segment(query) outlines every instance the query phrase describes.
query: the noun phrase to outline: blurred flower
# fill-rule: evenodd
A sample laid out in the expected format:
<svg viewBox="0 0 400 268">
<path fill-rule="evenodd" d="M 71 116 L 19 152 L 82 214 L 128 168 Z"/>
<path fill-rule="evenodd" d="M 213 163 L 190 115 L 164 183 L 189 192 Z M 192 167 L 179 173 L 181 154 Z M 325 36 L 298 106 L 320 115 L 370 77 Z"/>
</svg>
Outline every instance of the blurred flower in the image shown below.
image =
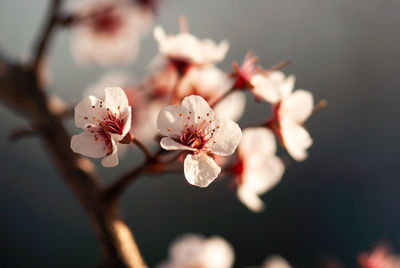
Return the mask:
<svg viewBox="0 0 400 268">
<path fill-rule="evenodd" d="M 233 170 L 236 176 L 236 181 L 238 185 L 238 190 L 237 194 L 240 201 L 254 212 L 259 212 L 264 209 L 264 205 L 259 196 L 274 187 L 280 180 L 284 171 L 284 165 L 280 158 L 275 155 L 276 151 L 276 143 L 274 135 L 271 130 L 261 127 L 244 129 L 242 139 L 238 147 L 238 161 Z"/>
<path fill-rule="evenodd" d="M 359 265 L 363 268 L 399 268 L 400 266 L 400 256 L 392 254 L 386 247 L 380 246 L 381 247 L 377 247 L 370 253 L 361 253 L 358 257 L 358 261 Z"/>
<path fill-rule="evenodd" d="M 234 260 L 234 251 L 231 245 L 227 241 L 220 237 L 214 236 L 207 239 L 200 235 L 194 234 L 186 234 L 172 243 L 169 250 L 169 259 L 163 262 L 158 268 L 228 268 L 232 267 Z"/>
<path fill-rule="evenodd" d="M 191 68 L 182 78 L 178 87 L 178 94 L 180 98 L 191 94 L 202 96 L 209 104 L 213 103 L 233 87 L 233 80 L 224 72 L 218 68 L 212 65 Z M 217 104 L 214 109 L 215 117 L 220 119 L 225 118 L 235 121 L 239 120 L 243 114 L 246 102 L 245 96 L 243 92 L 238 91 L 232 93 Z"/>
<path fill-rule="evenodd" d="M 167 137 L 162 138 L 160 143 L 162 148 L 166 150 L 183 150 L 188 153 L 184 162 L 184 171 L 187 181 L 192 184 L 201 187 L 206 187 L 217 177 L 221 170 L 209 154 L 213 154 L 227 156 L 232 154 L 238 145 L 242 135 L 240 127 L 234 122 L 228 119 L 222 119 L 216 120 L 212 110 L 206 101 L 200 96 L 193 95 L 184 98 L 181 105 L 170 105 L 161 110 L 157 119 L 157 126 L 161 134 Z"/>
<path fill-rule="evenodd" d="M 104 102 L 96 97 L 92 96 L 87 97 L 80 102 L 75 108 L 75 123 L 78 128 L 82 128 L 84 132 L 78 135 L 74 135 L 71 140 L 71 147 L 73 151 L 89 157 L 98 158 L 104 157 L 101 162 L 104 167 L 112 167 L 118 165 L 117 142 L 127 143 L 130 142 L 130 135 L 127 135 L 131 127 L 131 108 L 128 103 L 128 100 L 123 90 L 118 87 L 109 87 L 105 89 L 105 97 Z"/>
<path fill-rule="evenodd" d="M 136 57 L 138 52 L 141 36 L 147 32 L 154 16 L 151 9 L 141 5 L 135 5 L 132 1 L 126 0 L 87 0 L 76 5 L 76 12 L 80 22 L 75 26 L 71 42 L 71 46 L 73 57 L 78 63 L 85 64 L 93 63 L 103 65 L 111 65 L 130 64 Z"/>
<path fill-rule="evenodd" d="M 223 41 L 218 44 L 209 39 L 200 40 L 196 37 L 187 32 L 183 32 L 176 35 L 167 35 L 161 26 L 156 26 L 153 31 L 155 39 L 157 40 L 160 53 L 165 56 L 168 60 L 174 64 L 181 74 L 185 73 L 191 65 L 204 65 L 213 64 L 221 61 L 224 59 L 229 47 L 228 41 Z"/>
<path fill-rule="evenodd" d="M 237 63 L 232 64 L 234 68 L 234 72 L 231 76 L 235 78 L 235 83 L 234 85 L 236 89 L 240 89 L 251 88 L 253 87 L 251 81 L 252 77 L 261 71 L 261 67 L 257 66 L 256 65 L 256 64 L 258 60 L 253 53 L 248 52 L 246 55 L 241 66 L 239 67 Z"/>
<path fill-rule="evenodd" d="M 264 268 L 291 268 L 291 266 L 285 259 L 280 256 L 276 255 L 271 255 L 273 256 L 269 256 L 262 265 L 261 267 Z"/>
<path fill-rule="evenodd" d="M 295 82 L 295 77 L 292 75 L 286 77 L 284 73 L 280 71 L 271 71 L 273 72 L 268 72 L 264 74 L 259 73 L 254 75 L 250 80 L 252 87 L 252 92 L 256 95 L 271 103 L 276 103 L 289 96 L 293 90 Z"/>
<path fill-rule="evenodd" d="M 165 60 L 160 54 L 151 61 L 148 67 L 148 72 L 145 76 L 144 80 L 144 84 L 145 88 L 149 90 L 151 96 L 155 98 L 163 99 L 168 100 L 173 92 L 178 83 L 179 75 L 176 70 L 174 66 L 166 64 Z"/>
<path fill-rule="evenodd" d="M 303 90 L 299 90 L 293 91 L 295 79 L 293 75 L 286 77 L 281 71 L 274 71 L 264 75 L 255 75 L 252 79 L 252 83 L 256 80 L 253 90 L 254 93 L 265 100 L 274 104 L 274 118 L 268 122 L 268 126 L 274 130 L 280 138 L 284 146 L 290 155 L 297 161 L 304 161 L 307 157 L 307 149 L 311 146 L 313 141 L 303 124 L 312 113 L 313 109 L 313 97 L 310 92 Z"/>
</svg>

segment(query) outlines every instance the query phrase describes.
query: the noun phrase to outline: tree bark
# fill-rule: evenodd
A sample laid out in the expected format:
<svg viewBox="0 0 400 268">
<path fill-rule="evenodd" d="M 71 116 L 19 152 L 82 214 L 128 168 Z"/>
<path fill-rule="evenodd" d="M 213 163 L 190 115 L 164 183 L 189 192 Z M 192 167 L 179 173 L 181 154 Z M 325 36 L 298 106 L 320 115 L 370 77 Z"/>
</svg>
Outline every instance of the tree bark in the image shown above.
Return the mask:
<svg viewBox="0 0 400 268">
<path fill-rule="evenodd" d="M 39 136 L 55 165 L 82 205 L 87 213 L 93 226 L 101 247 L 104 259 L 100 267 L 146 267 L 129 227 L 123 221 L 118 198 L 109 201 L 103 198 L 103 192 L 93 165 L 90 161 L 72 152 L 70 148 L 70 137 L 61 119 L 50 107 L 46 94 L 39 84 L 38 76 L 34 68 L 11 63 L 0 57 L 0 100 L 9 107 L 28 120 Z"/>
</svg>

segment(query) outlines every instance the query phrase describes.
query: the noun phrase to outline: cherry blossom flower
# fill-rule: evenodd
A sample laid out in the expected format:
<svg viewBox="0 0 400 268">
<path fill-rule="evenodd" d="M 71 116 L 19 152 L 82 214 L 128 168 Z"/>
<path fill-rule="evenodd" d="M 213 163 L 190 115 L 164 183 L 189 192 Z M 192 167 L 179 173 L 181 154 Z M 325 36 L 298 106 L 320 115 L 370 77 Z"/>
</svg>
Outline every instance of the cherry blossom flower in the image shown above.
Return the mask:
<svg viewBox="0 0 400 268">
<path fill-rule="evenodd" d="M 263 74 L 259 73 L 252 76 L 250 82 L 252 86 L 252 92 L 267 101 L 274 104 L 277 103 L 290 95 L 294 89 L 295 79 L 294 75 L 289 75 L 287 78 L 284 73 L 280 71 L 273 71 Z"/>
<path fill-rule="evenodd" d="M 160 264 L 157 268 L 228 268 L 232 267 L 234 260 L 234 251 L 231 245 L 227 241 L 220 237 L 214 236 L 207 239 L 200 235 L 194 234 L 186 234 L 172 243 L 169 250 L 169 259 Z"/>
<path fill-rule="evenodd" d="M 376 248 L 370 253 L 361 253 L 358 257 L 358 261 L 361 267 L 364 268 L 399 268 L 400 266 L 400 256 L 392 254 L 386 247 L 381 246 Z"/>
<path fill-rule="evenodd" d="M 103 65 L 118 65 L 131 63 L 136 57 L 138 52 L 140 39 L 148 30 L 153 18 L 153 11 L 141 5 L 134 5 L 133 1 L 125 0 L 87 0 L 80 3 L 75 7 L 77 15 L 80 21 L 74 28 L 73 37 L 71 41 L 72 54 L 75 60 L 81 64 L 88 64 L 93 63 Z"/>
<path fill-rule="evenodd" d="M 306 159 L 308 155 L 307 150 L 313 143 L 312 139 L 303 124 L 312 113 L 314 107 L 312 93 L 300 89 L 293 91 L 295 79 L 294 76 L 286 77 L 281 71 L 275 71 L 263 76 L 259 75 L 255 75 L 251 80 L 254 86 L 253 92 L 265 100 L 274 104 L 274 118 L 268 124 L 278 135 L 290 155 L 297 161 L 302 161 Z M 254 84 L 254 79 L 259 80 Z"/>
<path fill-rule="evenodd" d="M 127 96 L 128 102 L 132 109 L 132 126 L 130 130 L 131 135 L 146 144 L 150 144 L 154 142 L 154 139 L 158 133 L 158 130 L 156 126 L 156 121 L 159 111 L 167 104 L 162 100 L 153 100 L 148 97 L 146 91 L 139 86 L 134 86 L 135 82 L 131 75 L 120 71 L 113 71 L 105 74 L 97 81 L 89 85 L 84 91 L 84 96 L 92 95 L 98 98 L 104 98 L 104 88 L 108 86 L 116 87 L 117 86 L 122 88 Z M 127 146 L 124 144 L 117 144 L 120 154 L 125 151 Z"/>
<path fill-rule="evenodd" d="M 234 122 L 228 119 L 215 119 L 214 113 L 208 104 L 202 97 L 196 95 L 192 95 L 184 98 L 181 105 L 170 105 L 161 110 L 157 119 L 157 126 L 161 134 L 167 137 L 162 138 L 160 143 L 162 148 L 166 150 L 184 150 L 187 154 L 184 163 L 184 173 L 187 180 L 190 184 L 202 187 L 206 187 L 217 177 L 221 170 L 210 155 L 214 154 L 226 156 L 231 155 L 239 144 L 242 135 L 240 127 Z"/>
<path fill-rule="evenodd" d="M 264 262 L 261 267 L 264 268 L 291 268 L 291 266 L 285 259 L 280 256 L 276 255 L 271 255 L 273 256 L 269 256 Z"/>
<path fill-rule="evenodd" d="M 214 103 L 221 96 L 232 88 L 233 84 L 233 80 L 224 72 L 218 68 L 212 65 L 191 68 L 182 78 L 178 87 L 178 93 L 180 97 L 186 96 L 192 94 L 201 96 L 210 104 Z M 235 121 L 239 120 L 243 114 L 246 102 L 245 94 L 241 91 L 237 91 L 232 93 L 222 100 L 214 107 L 215 117 L 218 118 L 226 118 Z"/>
<path fill-rule="evenodd" d="M 79 128 L 84 129 L 83 133 L 73 136 L 71 140 L 71 147 L 73 151 L 89 157 L 96 158 L 104 157 L 101 162 L 104 167 L 112 167 L 118 165 L 118 148 L 116 142 L 126 143 L 130 142 L 130 135 L 127 135 L 131 127 L 131 108 L 128 103 L 128 100 L 123 90 L 118 87 L 109 87 L 105 89 L 105 96 L 104 101 L 93 96 L 89 96 L 82 100 L 75 108 L 75 125 Z M 128 140 L 126 141 L 127 136 Z"/>
<path fill-rule="evenodd" d="M 229 48 L 229 43 L 226 41 L 221 41 L 218 45 L 213 41 L 209 39 L 205 39 L 201 40 L 187 32 L 183 32 L 176 35 L 167 35 L 161 26 L 154 27 L 153 35 L 158 43 L 159 52 L 177 67 L 180 73 L 185 73 L 191 65 L 205 65 L 217 63 L 223 60 Z"/>
<path fill-rule="evenodd" d="M 259 196 L 274 187 L 280 180 L 284 171 L 284 165 L 280 158 L 275 155 L 277 147 L 274 135 L 272 131 L 268 129 L 260 127 L 244 129 L 242 139 L 238 147 L 238 161 L 233 170 L 235 174 L 238 187 L 237 193 L 239 200 L 249 208 L 252 212 L 259 212 L 264 209 L 264 205 Z"/>
</svg>

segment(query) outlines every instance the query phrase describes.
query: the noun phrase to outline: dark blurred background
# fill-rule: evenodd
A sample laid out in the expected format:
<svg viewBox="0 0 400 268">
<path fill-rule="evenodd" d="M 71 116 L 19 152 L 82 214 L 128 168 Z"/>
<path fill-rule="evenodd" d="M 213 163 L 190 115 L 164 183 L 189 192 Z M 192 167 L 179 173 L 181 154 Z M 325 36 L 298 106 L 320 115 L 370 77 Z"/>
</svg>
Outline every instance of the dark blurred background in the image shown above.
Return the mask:
<svg viewBox="0 0 400 268">
<path fill-rule="evenodd" d="M 319 263 L 327 258 L 337 258 L 347 267 L 357 267 L 356 258 L 358 252 L 368 250 L 377 241 L 388 240 L 400 252 L 400 199 L 399 140 L 400 134 L 399 113 L 400 11 L 400 0 L 255 0 L 251 1 L 229 0 L 210 1 L 164 0 L 157 21 L 169 32 L 178 32 L 177 19 L 181 13 L 187 16 L 191 32 L 200 37 L 209 37 L 217 41 L 227 38 L 232 44 L 226 60 L 219 66 L 228 72 L 233 61 L 241 61 L 247 51 L 252 50 L 259 56 L 261 64 L 266 67 L 289 57 L 294 63 L 285 71 L 297 74 L 297 88 L 309 89 L 317 100 L 327 98 L 329 105 L 310 119 L 306 124 L 314 140 L 308 160 L 303 163 L 292 163 L 285 173 L 282 182 L 263 197 L 267 205 L 266 212 L 259 214 L 251 213 L 238 201 L 227 180 L 213 183 L 206 190 L 190 186 L 182 175 L 142 178 L 129 188 L 123 197 L 124 212 L 147 262 L 152 267 L 166 257 L 168 246 L 173 239 L 186 232 L 223 236 L 234 246 L 236 254 L 235 267 L 261 264 L 266 256 L 273 253 L 282 255 L 296 267 L 318 267 Z M 99 261 L 100 253 L 92 228 L 84 212 L 68 187 L 56 172 L 41 145 L 36 139 L 25 139 L 11 145 L 8 140 L 9 132 L 16 127 L 22 126 L 26 123 L 1 105 L 0 153 L 0 258 L 2 267 L 91 267 Z M 48 1 L 0 0 L 0 45 L 10 55 L 23 59 L 28 57 L 30 48 L 43 20 Z M 50 90 L 70 101 L 78 100 L 85 86 L 99 77 L 107 70 L 99 67 L 83 69 L 73 62 L 70 55 L 68 31 L 59 31 L 53 45 L 50 60 L 53 82 Z M 138 77 L 144 70 L 146 65 L 156 52 L 157 45 L 150 33 L 141 43 L 140 57 L 128 70 Z M 131 153 L 117 169 L 99 168 L 106 178 L 114 177 L 140 161 L 139 154 Z M 250 104 L 241 123 L 257 123 L 269 107 L 265 104 Z"/>
</svg>

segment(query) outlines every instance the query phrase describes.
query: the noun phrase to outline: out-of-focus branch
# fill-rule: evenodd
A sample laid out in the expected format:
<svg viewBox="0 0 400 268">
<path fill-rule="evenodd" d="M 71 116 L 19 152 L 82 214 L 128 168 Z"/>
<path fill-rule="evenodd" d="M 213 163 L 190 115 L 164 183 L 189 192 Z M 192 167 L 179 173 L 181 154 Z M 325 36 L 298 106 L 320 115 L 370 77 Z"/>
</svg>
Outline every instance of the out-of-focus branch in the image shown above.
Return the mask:
<svg viewBox="0 0 400 268">
<path fill-rule="evenodd" d="M 288 59 L 284 60 L 265 70 L 262 72 L 268 72 L 280 70 L 289 65 L 293 62 L 291 61 L 293 60 Z"/>
<path fill-rule="evenodd" d="M 31 126 L 40 126 L 33 129 L 47 150 L 52 161 L 74 193 L 86 211 L 93 226 L 101 247 L 104 258 L 101 267 L 118 267 L 141 268 L 146 267 L 129 227 L 123 221 L 118 198 L 106 202 L 102 195 L 103 191 L 94 167 L 90 161 L 72 152 L 70 148 L 70 137 L 62 122 L 61 116 L 51 109 L 51 105 L 47 96 L 40 85 L 37 69 L 48 45 L 51 34 L 54 30 L 56 13 L 61 4 L 61 0 L 53 0 L 49 18 L 46 29 L 39 40 L 33 65 L 21 65 L 12 63 L 6 60 L 4 56 L 0 54 L 0 101 L 28 121 Z M 17 137 L 30 134 L 32 132 L 25 129 L 15 133 Z"/>
<path fill-rule="evenodd" d="M 216 100 L 211 104 L 210 105 L 211 108 L 213 108 L 224 99 L 227 97 L 237 89 L 233 86 Z"/>
<path fill-rule="evenodd" d="M 38 70 L 39 67 L 48 47 L 53 33 L 57 25 L 59 13 L 63 0 L 52 0 L 49 10 L 45 25 L 42 32 L 39 36 L 39 38 L 35 46 L 34 57 L 33 61 L 32 66 L 34 70 Z"/>
<path fill-rule="evenodd" d="M 23 127 L 21 128 L 13 130 L 9 136 L 9 140 L 12 142 L 14 142 L 22 138 L 27 137 L 33 136 L 39 133 L 32 127 Z"/>
</svg>

